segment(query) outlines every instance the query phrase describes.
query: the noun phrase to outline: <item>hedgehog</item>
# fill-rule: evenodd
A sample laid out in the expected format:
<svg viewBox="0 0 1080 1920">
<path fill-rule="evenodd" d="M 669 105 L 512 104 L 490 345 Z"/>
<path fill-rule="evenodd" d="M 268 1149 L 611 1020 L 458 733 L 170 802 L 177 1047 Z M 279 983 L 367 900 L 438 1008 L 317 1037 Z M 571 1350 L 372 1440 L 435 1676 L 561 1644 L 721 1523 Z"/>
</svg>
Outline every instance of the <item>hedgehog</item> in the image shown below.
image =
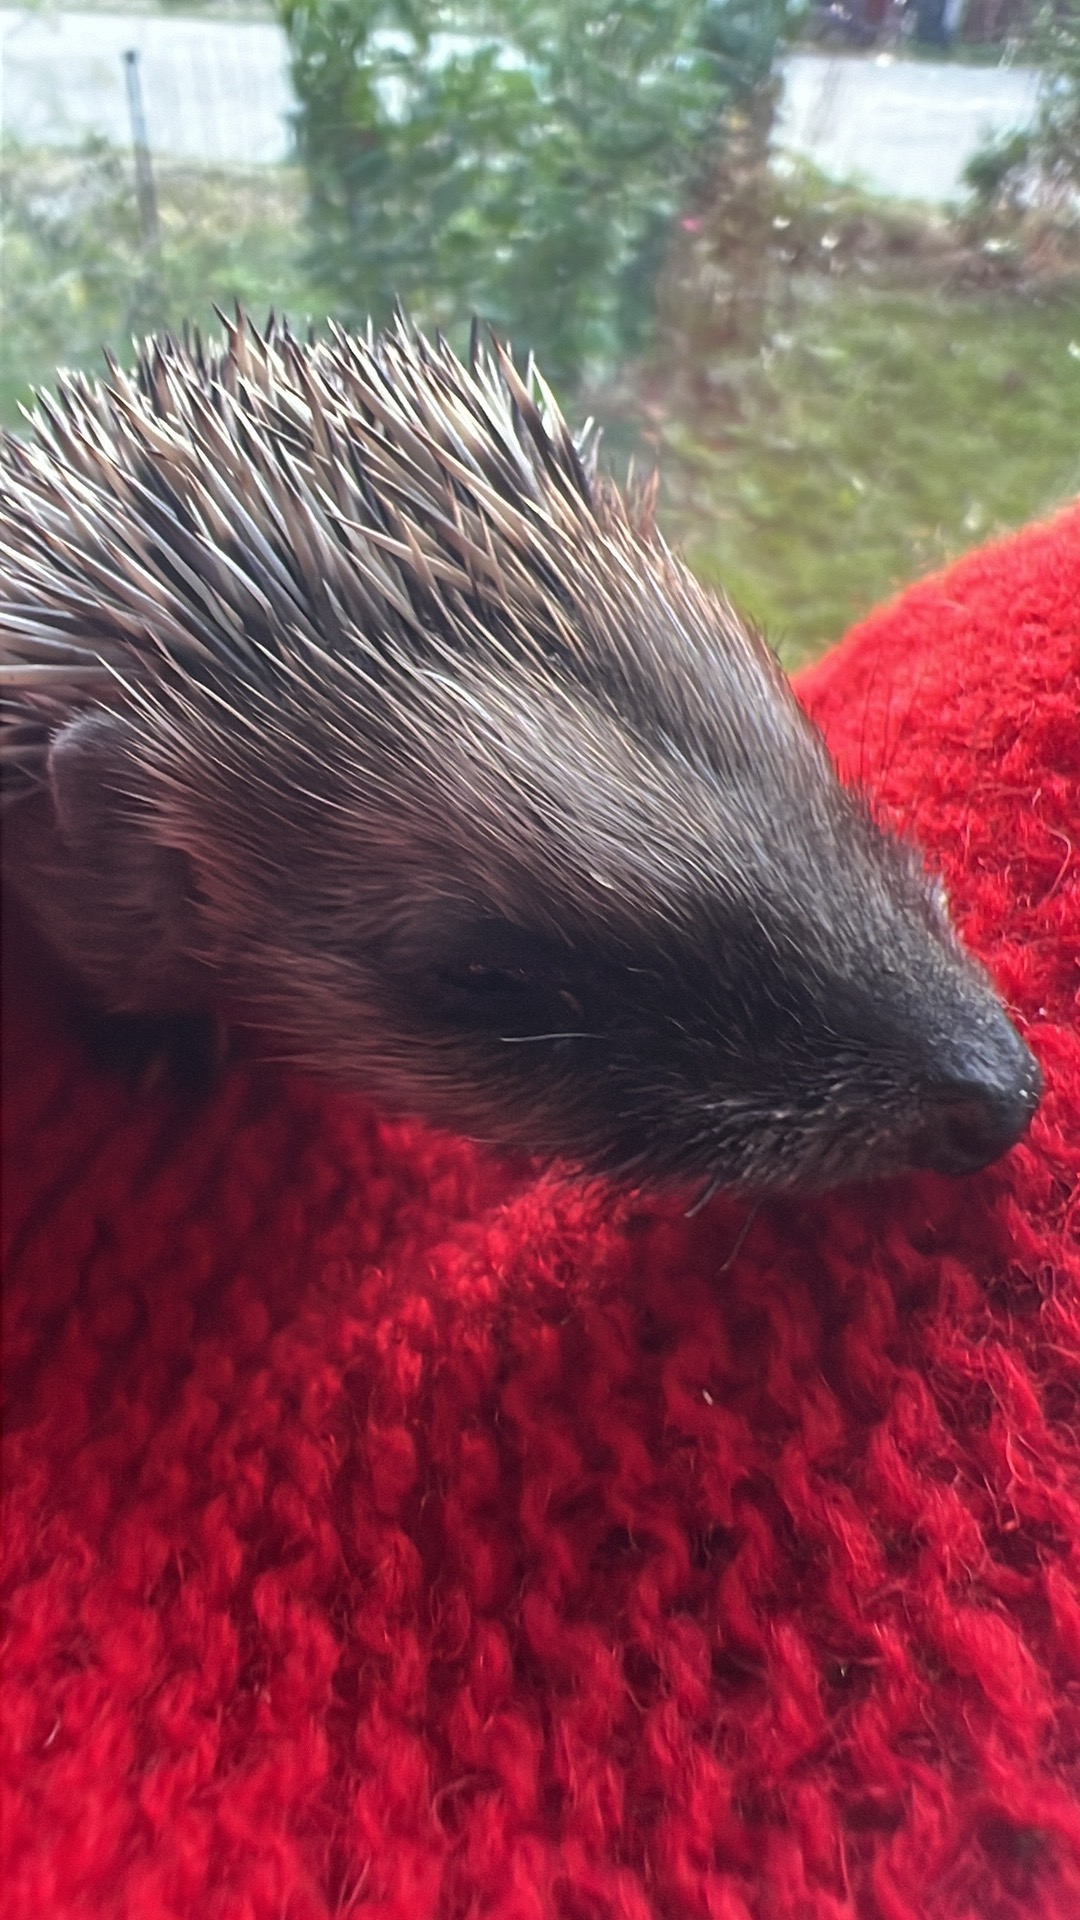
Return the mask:
<svg viewBox="0 0 1080 1920">
<path fill-rule="evenodd" d="M 486 1142 L 634 1183 L 809 1192 L 917 1167 L 958 1174 L 987 1166 L 1024 1133 L 1039 1099 L 1039 1070 L 981 967 L 959 945 L 940 886 L 859 792 L 845 786 L 762 636 L 694 578 L 656 530 L 653 486 L 618 486 L 599 467 L 593 429 L 574 438 L 540 373 L 476 330 L 466 359 L 407 323 L 303 339 L 273 319 L 263 330 L 239 313 L 218 341 L 164 335 L 145 342 L 130 373 L 110 359 L 103 381 L 65 373 L 0 452 L 0 591 L 6 875 L 89 1005 L 109 1017 L 225 1019 L 257 1035 L 267 1056 L 366 1090 L 380 1103 Z"/>
</svg>

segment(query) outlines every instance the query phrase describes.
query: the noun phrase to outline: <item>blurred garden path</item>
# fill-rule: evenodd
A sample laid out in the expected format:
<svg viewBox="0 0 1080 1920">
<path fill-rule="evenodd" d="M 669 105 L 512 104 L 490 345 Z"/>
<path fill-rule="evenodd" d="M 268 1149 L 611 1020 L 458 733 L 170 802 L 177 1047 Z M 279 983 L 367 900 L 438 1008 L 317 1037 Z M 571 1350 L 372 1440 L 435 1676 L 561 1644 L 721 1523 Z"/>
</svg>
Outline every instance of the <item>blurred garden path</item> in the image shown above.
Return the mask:
<svg viewBox="0 0 1080 1920">
<path fill-rule="evenodd" d="M 1029 125 L 1034 116 L 1039 83 L 1038 70 L 1018 67 L 981 67 L 899 60 L 887 55 L 861 58 L 798 53 L 784 62 L 784 93 L 777 126 L 777 145 L 810 158 L 826 175 L 839 180 L 852 178 L 882 194 L 936 202 L 948 201 L 962 193 L 962 167 L 987 136 Z"/>
<path fill-rule="evenodd" d="M 139 50 L 150 145 L 160 154 L 203 162 L 271 164 L 289 157 L 289 116 L 293 103 L 284 35 L 275 24 L 138 13 L 0 11 L 3 131 L 29 144 L 69 145 L 92 133 L 123 146 L 131 137 L 120 55 L 129 47 Z M 834 178 L 855 177 L 881 193 L 941 202 L 957 195 L 963 163 L 988 134 L 1027 124 L 1033 113 L 1039 77 L 1030 68 L 992 68 L 798 52 L 784 62 L 785 87 L 776 140 L 781 148 L 807 156 Z"/>
</svg>

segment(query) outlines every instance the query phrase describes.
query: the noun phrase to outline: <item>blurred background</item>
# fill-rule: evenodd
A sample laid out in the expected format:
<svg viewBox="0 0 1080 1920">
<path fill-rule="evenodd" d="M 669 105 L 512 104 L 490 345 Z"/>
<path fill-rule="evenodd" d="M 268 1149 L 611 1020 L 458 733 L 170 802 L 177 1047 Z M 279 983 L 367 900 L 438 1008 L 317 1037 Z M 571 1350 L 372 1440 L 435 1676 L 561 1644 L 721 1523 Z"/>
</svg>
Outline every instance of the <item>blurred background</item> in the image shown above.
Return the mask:
<svg viewBox="0 0 1080 1920">
<path fill-rule="evenodd" d="M 600 419 L 611 465 L 660 464 L 663 522 L 703 577 L 724 583 L 795 665 L 916 574 L 1080 492 L 1080 0 L 594 0 L 112 0 L 0 10 L 3 81 L 3 248 L 0 413 L 9 424 L 58 364 L 100 367 L 103 344 L 125 357 L 133 334 L 190 320 L 213 329 L 214 306 L 283 311 L 297 324 L 386 318 L 397 296 L 424 323 L 463 341 L 474 311 L 539 360 L 573 420 Z"/>
</svg>

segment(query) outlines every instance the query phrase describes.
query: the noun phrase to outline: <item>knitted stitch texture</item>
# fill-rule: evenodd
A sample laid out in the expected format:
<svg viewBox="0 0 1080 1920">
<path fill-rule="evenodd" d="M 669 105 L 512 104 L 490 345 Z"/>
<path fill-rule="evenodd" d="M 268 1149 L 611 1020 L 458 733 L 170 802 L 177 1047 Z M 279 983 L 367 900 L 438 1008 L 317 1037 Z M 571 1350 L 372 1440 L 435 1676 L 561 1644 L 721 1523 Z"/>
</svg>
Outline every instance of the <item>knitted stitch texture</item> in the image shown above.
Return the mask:
<svg viewBox="0 0 1080 1920">
<path fill-rule="evenodd" d="M 965 560 L 876 615 L 801 683 L 842 764 L 920 837 L 946 878 L 960 929 L 989 964 L 1043 1064 L 1048 1092 L 1029 1139 L 996 1168 L 967 1181 L 922 1177 L 755 1212 L 721 1198 L 700 1214 L 507 1163 L 267 1068 L 236 1066 L 207 1109 L 92 1072 L 70 1034 L 43 965 L 13 934 L 6 1100 L 6 1445 L 3 1910 L 15 1920 L 986 1920 L 1076 1920 L 1080 1913 L 1080 1120 L 1080 511 Z"/>
</svg>

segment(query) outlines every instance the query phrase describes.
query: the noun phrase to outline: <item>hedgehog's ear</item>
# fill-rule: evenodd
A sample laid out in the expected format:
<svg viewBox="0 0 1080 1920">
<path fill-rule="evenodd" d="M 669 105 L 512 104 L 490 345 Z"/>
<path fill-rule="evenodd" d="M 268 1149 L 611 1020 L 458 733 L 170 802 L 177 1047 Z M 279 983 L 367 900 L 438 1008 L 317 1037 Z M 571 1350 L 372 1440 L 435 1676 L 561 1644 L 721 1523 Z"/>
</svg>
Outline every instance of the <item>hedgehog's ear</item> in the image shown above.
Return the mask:
<svg viewBox="0 0 1080 1920">
<path fill-rule="evenodd" d="M 82 715 L 67 723 L 51 740 L 46 764 L 56 826 L 65 844 L 74 851 L 91 850 L 106 831 L 114 830 L 125 790 L 131 786 L 129 731 L 124 721 L 114 714 L 95 712 Z"/>
<path fill-rule="evenodd" d="M 35 837 L 21 862 L 20 885 L 57 951 L 104 1010 L 131 1013 L 183 1010 L 194 1004 L 200 973 L 191 956 L 197 943 L 196 906 L 188 862 L 183 854 L 154 840 L 151 818 L 138 806 L 137 765 L 131 751 L 129 725 L 119 716 L 96 712 L 73 719 L 54 736 L 47 759 L 52 821 L 43 822 L 38 809 L 27 808 L 27 832 Z"/>
</svg>

